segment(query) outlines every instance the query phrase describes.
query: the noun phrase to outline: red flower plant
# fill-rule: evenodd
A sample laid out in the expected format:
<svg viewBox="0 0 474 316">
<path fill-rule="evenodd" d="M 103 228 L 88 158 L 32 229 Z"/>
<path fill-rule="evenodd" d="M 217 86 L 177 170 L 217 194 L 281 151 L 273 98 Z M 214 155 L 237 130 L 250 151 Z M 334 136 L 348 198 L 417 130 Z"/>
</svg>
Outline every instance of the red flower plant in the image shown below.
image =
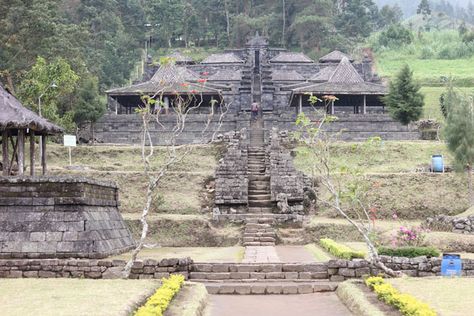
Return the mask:
<svg viewBox="0 0 474 316">
<path fill-rule="evenodd" d="M 204 76 L 208 76 L 209 74 L 209 72 L 202 72 L 203 77 Z"/>
<path fill-rule="evenodd" d="M 192 93 L 190 94 L 194 94 L 198 93 L 198 91 L 193 89 L 194 90 L 189 91 Z"/>
<path fill-rule="evenodd" d="M 186 83 L 181 83 L 181 86 L 183 87 L 187 87 L 190 85 Z"/>
<path fill-rule="evenodd" d="M 201 83 L 206 83 L 207 81 L 207 79 L 198 79 L 198 82 Z"/>
</svg>

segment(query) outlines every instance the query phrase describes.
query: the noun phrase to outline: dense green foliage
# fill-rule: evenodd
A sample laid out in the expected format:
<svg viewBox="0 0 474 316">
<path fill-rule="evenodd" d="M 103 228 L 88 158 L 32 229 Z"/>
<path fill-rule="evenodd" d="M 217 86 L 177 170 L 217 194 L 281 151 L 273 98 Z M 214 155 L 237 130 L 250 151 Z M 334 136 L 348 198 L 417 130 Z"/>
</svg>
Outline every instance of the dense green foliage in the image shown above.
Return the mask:
<svg viewBox="0 0 474 316">
<path fill-rule="evenodd" d="M 394 248 L 390 247 L 381 247 L 377 248 L 379 255 L 393 256 L 396 257 L 407 257 L 412 258 L 421 256 L 436 257 L 440 257 L 440 252 L 436 249 L 432 247 L 410 247 L 398 247 Z"/>
<path fill-rule="evenodd" d="M 388 95 L 384 97 L 384 101 L 387 106 L 390 113 L 393 118 L 405 125 L 409 124 L 411 122 L 416 121 L 421 117 L 424 104 L 424 96 L 419 92 L 420 86 L 413 80 L 413 74 L 408 65 L 405 65 L 395 79 L 390 84 L 390 90 Z"/>
<path fill-rule="evenodd" d="M 398 47 L 410 44 L 413 42 L 413 35 L 411 31 L 400 24 L 392 24 L 386 29 L 381 32 L 378 39 L 379 43 L 382 47 Z"/>
</svg>

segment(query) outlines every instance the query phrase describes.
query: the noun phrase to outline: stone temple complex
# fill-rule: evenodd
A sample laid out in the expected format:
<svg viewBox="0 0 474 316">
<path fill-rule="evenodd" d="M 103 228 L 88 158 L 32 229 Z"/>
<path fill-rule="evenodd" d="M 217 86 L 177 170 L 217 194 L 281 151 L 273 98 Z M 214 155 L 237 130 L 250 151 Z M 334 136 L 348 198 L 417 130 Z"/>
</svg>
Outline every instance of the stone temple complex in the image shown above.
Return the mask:
<svg viewBox="0 0 474 316">
<path fill-rule="evenodd" d="M 293 130 L 297 114 L 311 111 L 310 96 L 334 95 L 339 99 L 326 110 L 338 116 L 339 120 L 327 129 L 336 132 L 343 130 L 342 138 L 348 140 L 363 140 L 377 135 L 385 139 L 419 139 L 418 131 L 401 125 L 391 119 L 384 112 L 384 106 L 380 98 L 387 93 L 387 89 L 373 70 L 372 61 L 367 57 L 360 62 L 355 62 L 353 58 L 339 51 L 334 51 L 315 62 L 303 53 L 286 51 L 286 49 L 269 47 L 267 39 L 257 35 L 249 40 L 244 49 L 229 49 L 222 53 L 210 55 L 199 64 L 187 57 L 175 52 L 171 57 L 176 61 L 173 65 L 165 65 L 158 68 L 150 63 L 143 81 L 130 86 L 114 89 L 107 91 L 109 102 L 109 112 L 95 125 L 95 137 L 100 141 L 106 143 L 136 143 L 140 140 L 141 120 L 135 113 L 135 109 L 143 104 L 142 96 L 153 96 L 159 93 L 163 98 L 166 109 L 177 97 L 194 98 L 193 103 L 200 106 L 188 115 L 186 128 L 177 141 L 181 143 L 201 143 L 200 132 L 203 125 L 216 102 L 226 105 L 229 109 L 222 124 L 217 124 L 217 118 L 209 126 L 209 135 L 213 134 L 218 128 L 220 133 L 249 129 L 251 104 L 258 101 L 261 105 L 263 125 L 266 142 L 273 127 L 283 130 Z M 163 115 L 153 134 L 155 144 L 163 144 L 168 129 L 172 127 L 175 121 L 172 115 Z M 324 108 L 322 101 L 315 106 Z"/>
</svg>

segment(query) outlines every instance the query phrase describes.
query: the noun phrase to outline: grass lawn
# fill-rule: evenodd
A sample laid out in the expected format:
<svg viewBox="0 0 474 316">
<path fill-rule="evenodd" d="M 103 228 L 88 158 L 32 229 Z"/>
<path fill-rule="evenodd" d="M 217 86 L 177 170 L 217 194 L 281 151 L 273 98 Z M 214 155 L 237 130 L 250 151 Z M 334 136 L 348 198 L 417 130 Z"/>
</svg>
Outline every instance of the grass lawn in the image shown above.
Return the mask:
<svg viewBox="0 0 474 316">
<path fill-rule="evenodd" d="M 51 279 L 1 279 L 0 284 L 0 303 L 2 316 L 34 316 L 38 315 L 45 316 L 87 315 L 102 316 L 108 315 L 112 316 L 121 315 L 127 315 L 159 286 L 159 280 L 107 280 Z"/>
<path fill-rule="evenodd" d="M 329 260 L 334 259 L 334 257 L 332 256 L 322 248 L 318 245 L 314 244 L 309 244 L 304 246 L 307 251 L 311 253 L 318 262 L 325 262 Z"/>
<path fill-rule="evenodd" d="M 159 260 L 165 258 L 176 258 L 191 257 L 196 262 L 241 262 L 244 254 L 244 247 L 161 247 L 163 248 L 143 249 L 139 255 L 139 259 L 154 259 Z M 112 257 L 111 259 L 119 259 L 128 260 L 130 257 L 130 253 Z"/>
<path fill-rule="evenodd" d="M 402 292 L 412 295 L 428 304 L 437 311 L 440 315 L 449 316 L 472 315 L 474 308 L 474 279 L 470 278 L 446 278 L 435 277 L 431 278 L 409 278 L 393 279 L 387 280 Z"/>
<path fill-rule="evenodd" d="M 439 102 L 440 97 L 442 93 L 446 91 L 446 87 L 435 87 L 425 86 L 421 88 L 421 92 L 425 95 L 425 105 L 423 113 L 423 118 L 430 119 L 436 119 L 440 122 L 444 122 L 444 118 L 441 113 Z M 459 88 L 454 89 L 461 93 L 474 92 L 474 88 L 472 87 L 470 88 L 463 87 Z"/>
<path fill-rule="evenodd" d="M 91 178 L 114 181 L 120 188 L 121 209 L 123 213 L 141 212 L 144 202 L 144 196 L 147 180 L 143 175 L 140 148 L 136 146 L 79 146 L 73 149 L 73 165 L 80 166 L 83 170 L 67 170 L 68 158 L 67 149 L 59 145 L 49 144 L 48 149 L 48 167 L 52 174 L 59 175 L 70 175 L 83 176 Z M 200 212 L 204 197 L 202 191 L 206 179 L 212 176 L 217 165 L 214 147 L 202 145 L 204 146 L 195 146 L 193 151 L 180 163 L 172 167 L 167 175 L 163 180 L 157 191 L 156 200 L 152 208 L 152 212 L 165 213 L 196 214 Z M 164 159 L 166 152 L 163 147 L 155 148 L 157 155 L 151 161 L 152 167 L 157 168 Z"/>
<path fill-rule="evenodd" d="M 338 142 L 331 145 L 331 151 L 333 164 L 332 169 L 337 172 L 342 166 L 346 166 L 351 170 L 355 169 L 365 174 L 380 173 L 393 173 L 414 171 L 418 166 L 430 164 L 432 155 L 437 154 L 444 154 L 447 165 L 451 163 L 452 159 L 445 144 L 440 142 L 426 141 L 384 141 L 380 144 L 371 146 L 363 142 L 350 143 L 344 142 Z M 297 148 L 297 155 L 295 159 L 295 166 L 302 171 L 310 174 L 312 165 L 312 156 L 304 146 Z"/>
</svg>

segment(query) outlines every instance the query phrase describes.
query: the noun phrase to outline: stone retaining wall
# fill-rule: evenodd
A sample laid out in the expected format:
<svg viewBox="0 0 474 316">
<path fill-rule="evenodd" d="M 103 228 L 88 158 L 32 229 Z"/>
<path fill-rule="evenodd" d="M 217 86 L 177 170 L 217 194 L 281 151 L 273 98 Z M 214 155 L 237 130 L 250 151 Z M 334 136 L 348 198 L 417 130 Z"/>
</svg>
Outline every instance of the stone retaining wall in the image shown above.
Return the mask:
<svg viewBox="0 0 474 316">
<path fill-rule="evenodd" d="M 218 209 L 214 213 L 227 214 L 241 212 L 245 212 L 248 205 L 248 185 L 249 181 L 247 169 L 248 154 L 245 142 L 245 132 L 231 132 L 226 134 L 227 143 L 227 151 L 224 156 L 219 162 L 215 175 L 216 182 L 215 197 L 215 203 Z"/>
<path fill-rule="evenodd" d="M 178 259 L 174 258 L 159 261 L 150 259 L 137 261 L 133 266 L 130 278 L 137 279 L 146 279 L 167 277 L 172 273 L 181 273 L 188 279 L 206 281 L 255 279 L 264 280 L 321 280 L 326 279 L 337 282 L 370 274 L 377 275 L 382 271 L 372 266 L 365 260 L 332 260 L 321 263 L 279 263 L 257 264 L 225 263 L 195 263 L 189 258 Z M 122 260 L 53 259 L 13 259 L 11 260 L 0 260 L 0 278 L 13 278 L 32 277 L 53 278 L 57 277 L 72 278 L 120 278 L 120 274 L 126 262 Z M 414 277 L 440 276 L 441 259 L 421 257 L 415 258 L 407 258 L 382 256 L 382 260 L 388 267 Z M 463 276 L 474 276 L 474 259 L 463 259 Z"/>
<path fill-rule="evenodd" d="M 134 245 L 134 241 L 119 212 L 118 189 L 115 184 L 107 182 L 98 182 L 90 179 L 70 177 L 34 177 L 32 178 L 0 178 L 0 258 L 65 258 L 70 257 L 93 258 L 100 258 L 130 250 Z"/>
<path fill-rule="evenodd" d="M 474 234 L 474 215 L 466 217 L 459 217 L 453 216 L 439 215 L 433 218 L 429 218 L 425 221 L 424 226 L 432 230 L 440 231 L 444 231 L 457 233 L 464 234 Z"/>
</svg>

